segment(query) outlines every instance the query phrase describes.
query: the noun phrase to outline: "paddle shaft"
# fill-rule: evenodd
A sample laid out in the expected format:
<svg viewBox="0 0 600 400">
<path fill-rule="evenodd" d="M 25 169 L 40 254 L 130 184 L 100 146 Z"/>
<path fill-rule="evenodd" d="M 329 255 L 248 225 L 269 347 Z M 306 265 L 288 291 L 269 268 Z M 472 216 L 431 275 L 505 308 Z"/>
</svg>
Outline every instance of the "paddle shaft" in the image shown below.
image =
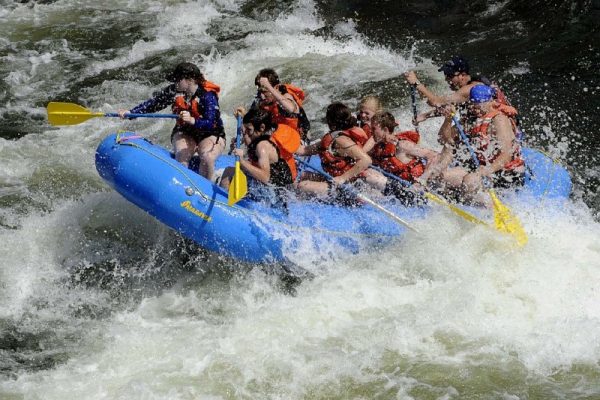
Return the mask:
<svg viewBox="0 0 600 400">
<path fill-rule="evenodd" d="M 146 114 L 136 113 L 127 113 L 123 116 L 126 118 L 170 118 L 175 119 L 179 118 L 179 115 L 173 114 L 164 114 L 150 113 Z M 117 113 L 105 113 L 101 116 L 108 117 L 119 117 L 121 116 Z"/>
<path fill-rule="evenodd" d="M 341 186 L 353 193 L 358 198 L 363 201 L 369 204 L 385 214 L 393 220 L 398 223 L 415 232 L 420 233 L 417 229 L 413 227 L 407 222 L 402 219 L 398 216 L 364 195 L 358 192 L 352 187 L 346 184 L 342 184 Z M 325 177 L 330 183 L 336 184 L 332 176 L 323 171 L 320 170 L 301 160 L 297 157 L 295 157 L 296 161 Z"/>
<path fill-rule="evenodd" d="M 237 118 L 237 123 L 236 142 L 236 148 L 240 148 L 241 144 L 242 132 L 242 117 L 238 115 Z M 237 157 L 238 162 L 239 161 L 239 157 Z"/>
<path fill-rule="evenodd" d="M 500 200 L 497 196 L 490 180 L 487 176 L 482 176 L 483 184 L 486 188 L 491 198 L 494 212 L 495 227 L 499 230 L 511 234 L 516 239 L 520 246 L 522 246 L 527 243 L 528 239 L 527 235 L 518 219 Z M 467 147 L 476 166 L 478 169 L 480 167 L 480 163 L 457 117 L 453 113 L 452 119 L 459 133 L 460 138 Z"/>
<path fill-rule="evenodd" d="M 416 93 L 416 86 L 414 85 L 410 85 L 411 102 L 412 106 L 413 118 L 413 125 L 415 126 L 415 130 L 418 132 L 417 114 Z"/>
<path fill-rule="evenodd" d="M 480 167 L 480 163 L 473 149 L 467 136 L 464 131 L 464 130 L 457 117 L 453 114 L 452 119 L 459 133 L 461 140 L 465 145 L 469 151 L 470 154 L 474 162 L 476 167 L 478 168 Z"/>
<path fill-rule="evenodd" d="M 436 203 L 447 207 L 456 214 L 469 221 L 478 224 L 487 225 L 485 222 L 471 214 L 454 205 L 451 204 L 442 198 L 434 194 L 424 190 L 420 191 L 416 191 L 420 194 L 423 195 L 428 199 Z M 386 171 L 381 168 L 374 166 L 369 167 L 381 173 L 390 179 L 394 179 L 406 187 L 412 187 L 411 183 L 393 174 Z"/>
<path fill-rule="evenodd" d="M 247 194 L 247 179 L 241 169 L 240 157 L 236 155 L 234 170 L 234 174 L 230 183 L 228 193 L 228 203 L 230 207 Z M 238 115 L 237 120 L 236 148 L 240 149 L 241 144 L 242 132 L 242 117 Z"/>
</svg>

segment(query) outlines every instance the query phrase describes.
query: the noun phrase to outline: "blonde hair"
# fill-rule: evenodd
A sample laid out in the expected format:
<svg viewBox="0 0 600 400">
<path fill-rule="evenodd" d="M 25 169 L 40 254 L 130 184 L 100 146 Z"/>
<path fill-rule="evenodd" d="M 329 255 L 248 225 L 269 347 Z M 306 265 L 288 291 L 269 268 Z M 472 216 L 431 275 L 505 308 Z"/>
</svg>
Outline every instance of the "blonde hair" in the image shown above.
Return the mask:
<svg viewBox="0 0 600 400">
<path fill-rule="evenodd" d="M 375 112 L 379 112 L 383 110 L 380 98 L 374 95 L 368 95 L 364 97 L 360 100 L 359 107 L 360 109 L 362 106 L 366 106 L 373 109 Z"/>
</svg>

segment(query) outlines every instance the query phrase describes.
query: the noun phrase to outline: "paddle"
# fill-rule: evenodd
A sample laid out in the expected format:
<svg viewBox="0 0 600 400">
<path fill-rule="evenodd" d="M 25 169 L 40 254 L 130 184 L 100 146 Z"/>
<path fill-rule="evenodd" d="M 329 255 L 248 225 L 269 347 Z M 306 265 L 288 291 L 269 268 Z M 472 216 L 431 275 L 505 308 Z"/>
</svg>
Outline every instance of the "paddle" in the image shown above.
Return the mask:
<svg viewBox="0 0 600 400">
<path fill-rule="evenodd" d="M 236 156 L 234 175 L 229 187 L 228 198 L 228 205 L 231 206 L 237 202 L 246 195 L 247 191 L 247 179 L 241 170 L 240 164 L 240 160 L 239 156 Z M 241 144 L 242 132 L 242 117 L 238 115 L 237 120 L 237 125 L 236 148 L 240 148 Z"/>
<path fill-rule="evenodd" d="M 520 246 L 526 245 L 528 237 L 517 216 L 513 214 L 509 208 L 500 201 L 491 185 L 490 180 L 486 177 L 482 177 L 484 185 L 487 189 L 493 204 L 495 227 L 498 230 L 512 235 L 517 241 Z M 457 117 L 452 113 L 452 119 L 459 133 L 460 138 L 467 147 L 474 162 L 477 168 L 481 165 Z"/>
<path fill-rule="evenodd" d="M 475 223 L 485 225 L 489 225 L 480 219 L 460 208 L 447 202 L 447 201 L 440 197 L 432 193 L 425 190 L 417 191 L 417 193 L 424 195 L 428 199 L 438 204 L 448 207 L 451 211 L 469 221 Z M 412 187 L 411 183 L 393 174 L 386 171 L 381 168 L 373 165 L 369 167 L 379 172 L 389 178 L 397 181 L 406 187 Z"/>
<path fill-rule="evenodd" d="M 415 128 L 415 129 L 418 133 L 418 127 L 417 118 L 418 114 L 417 114 L 416 93 L 416 86 L 414 85 L 410 85 L 411 99 L 412 108 L 413 116 L 413 124 Z"/>
<path fill-rule="evenodd" d="M 340 185 L 343 187 L 354 195 L 359 199 L 369 204 L 375 208 L 382 212 L 396 222 L 415 232 L 420 233 L 417 229 L 413 227 L 407 222 L 402 219 L 398 216 L 364 195 L 355 190 L 352 186 L 345 184 Z M 325 177 L 327 180 L 335 185 L 335 182 L 332 176 L 323 171 L 320 170 L 301 160 L 297 157 L 295 157 L 296 161 Z"/>
<path fill-rule="evenodd" d="M 96 117 L 119 117 L 119 113 L 113 113 L 93 112 L 82 106 L 73 103 L 51 102 L 47 105 L 48 120 L 51 125 L 75 125 Z M 150 113 L 146 114 L 131 113 L 127 113 L 126 118 L 136 118 L 140 117 L 145 118 L 171 118 L 176 119 L 179 115 L 171 114 L 154 114 Z"/>
</svg>

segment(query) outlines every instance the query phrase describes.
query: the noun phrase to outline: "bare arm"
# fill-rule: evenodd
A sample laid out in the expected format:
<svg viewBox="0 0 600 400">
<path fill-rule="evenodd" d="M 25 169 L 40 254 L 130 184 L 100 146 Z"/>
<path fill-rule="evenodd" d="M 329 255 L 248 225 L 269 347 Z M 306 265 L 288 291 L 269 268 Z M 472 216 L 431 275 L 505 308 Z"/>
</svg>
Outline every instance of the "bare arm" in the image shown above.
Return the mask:
<svg viewBox="0 0 600 400">
<path fill-rule="evenodd" d="M 397 154 L 403 152 L 410 156 L 420 158 L 426 159 L 428 164 L 429 164 L 436 160 L 438 156 L 438 153 L 430 149 L 424 148 L 410 141 L 406 140 L 402 140 L 398 142 L 397 150 Z"/>
<path fill-rule="evenodd" d="M 364 145 L 363 147 L 363 151 L 366 153 L 369 153 L 373 148 L 375 144 L 375 139 L 371 136 Z"/>
<path fill-rule="evenodd" d="M 456 134 L 452 125 L 452 120 L 450 117 L 446 117 L 442 125 L 438 134 L 444 147 L 435 161 L 427 164 L 425 173 L 420 178 L 425 181 L 430 177 L 439 175 L 443 171 L 448 168 L 454 157 L 454 151 Z"/>
<path fill-rule="evenodd" d="M 471 85 L 467 85 L 452 93 L 446 96 L 437 96 L 422 84 L 417 86 L 417 90 L 427 99 L 428 104 L 432 106 L 437 107 L 448 104 L 460 104 L 465 102 L 469 100 L 469 96 Z"/>
<path fill-rule="evenodd" d="M 312 143 L 308 145 L 300 145 L 300 147 L 296 150 L 295 154 L 301 156 L 309 156 L 317 154 L 320 152 L 320 139 L 318 142 Z"/>
<path fill-rule="evenodd" d="M 335 140 L 334 145 L 337 152 L 340 156 L 349 157 L 355 160 L 353 167 L 340 176 L 333 178 L 337 184 L 341 184 L 358 175 L 367 169 L 372 163 L 371 157 L 359 146 L 349 138 L 345 136 L 338 136 Z"/>
<path fill-rule="evenodd" d="M 259 81 L 262 87 L 270 92 L 278 103 L 287 111 L 290 113 L 299 113 L 299 107 L 292 97 L 289 93 L 283 94 L 276 88 L 271 85 L 268 78 L 262 77 Z"/>
<path fill-rule="evenodd" d="M 491 129 L 495 130 L 500 149 L 500 153 L 496 159 L 490 164 L 488 166 L 484 167 L 482 173 L 486 175 L 492 174 L 503 169 L 506 164 L 512 159 L 512 155 L 513 145 L 515 138 L 509 119 L 504 115 L 500 114 L 492 120 Z"/>
<path fill-rule="evenodd" d="M 243 170 L 255 179 L 265 184 L 268 184 L 270 180 L 270 169 L 271 159 L 275 152 L 274 146 L 264 141 L 257 145 L 256 151 L 258 159 L 257 165 L 253 165 L 250 161 L 241 157 L 240 160 L 240 165 Z"/>
<path fill-rule="evenodd" d="M 441 96 L 437 95 L 427 88 L 423 83 L 419 82 L 417 77 L 414 71 L 408 71 L 405 75 L 406 79 L 411 85 L 415 85 L 416 89 L 419 91 L 420 95 L 426 98 L 429 105 L 436 107 L 446 104 L 459 104 L 469 100 L 469 93 L 472 85 L 468 85 L 461 88 L 457 91 L 447 96 Z"/>
</svg>

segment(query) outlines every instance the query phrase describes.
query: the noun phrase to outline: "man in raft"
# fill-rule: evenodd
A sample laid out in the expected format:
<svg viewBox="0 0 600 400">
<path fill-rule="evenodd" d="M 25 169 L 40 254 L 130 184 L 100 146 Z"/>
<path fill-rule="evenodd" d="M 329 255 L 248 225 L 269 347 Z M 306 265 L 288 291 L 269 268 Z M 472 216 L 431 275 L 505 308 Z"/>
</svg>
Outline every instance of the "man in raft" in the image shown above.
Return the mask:
<svg viewBox="0 0 600 400">
<path fill-rule="evenodd" d="M 471 74 L 469 63 L 464 57 L 460 56 L 454 56 L 437 70 L 444 73 L 445 79 L 453 93 L 446 96 L 437 95 L 428 89 L 424 84 L 419 81 L 417 76 L 414 71 L 409 71 L 404 74 L 407 82 L 416 88 L 420 95 L 426 98 L 429 105 L 436 108 L 428 112 L 419 114 L 414 122 L 417 124 L 429 118 L 440 116 L 444 113 L 439 108 L 448 105 L 455 105 L 461 107 L 462 121 L 466 123 L 470 119 L 475 119 L 476 117 L 469 114 L 469 110 L 465 106 L 469 100 L 470 90 L 477 85 L 487 85 L 492 87 L 495 91 L 494 98 L 498 103 L 510 106 L 508 99 L 496 83 L 484 76 Z M 518 119 L 517 114 L 511 117 L 518 127 Z M 517 136 L 520 140 L 523 135 L 519 128 L 517 131 Z"/>
<path fill-rule="evenodd" d="M 305 140 L 310 128 L 310 123 L 302 107 L 305 97 L 304 91 L 298 87 L 288 83 L 281 83 L 278 74 L 272 68 L 266 68 L 259 71 L 255 79 L 255 84 L 257 87 L 257 95 L 249 109 L 264 110 L 271 114 L 273 122 L 279 125 L 283 124 L 289 126 L 297 131 L 301 137 Z M 235 115 L 244 115 L 247 111 L 242 107 L 238 107 L 235 111 Z"/>
<path fill-rule="evenodd" d="M 415 71 L 409 71 L 404 74 L 408 83 L 416 88 L 420 95 L 426 98 L 429 106 L 437 107 L 448 104 L 460 104 L 469 101 L 469 94 L 471 87 L 484 83 L 472 78 L 469 72 L 469 65 L 466 59 L 461 56 L 454 56 L 451 60 L 443 64 L 438 70 L 444 73 L 445 79 L 453 93 L 447 96 L 438 96 L 427 88 L 424 84 L 419 81 Z"/>
<path fill-rule="evenodd" d="M 516 137 L 516 127 L 514 122 L 511 118 L 516 114 L 516 109 L 501 103 L 495 99 L 494 89 L 486 85 L 477 85 L 471 88 L 469 97 L 470 111 L 477 119 L 463 126 L 470 146 L 476 156 L 478 163 L 471 159 L 459 161 L 461 165 L 457 167 L 448 167 L 457 154 L 471 153 L 467 146 L 461 139 L 457 127 L 453 125 L 452 113 L 448 112 L 440 131 L 440 136 L 444 141 L 444 147 L 437 163 L 420 177 L 420 182 L 432 178 L 438 178 L 440 182 L 450 189 L 458 189 L 463 200 L 484 205 L 489 198 L 480 195 L 483 187 L 483 179 L 488 178 L 493 187 L 504 188 L 513 188 L 524 184 L 525 167 L 519 143 Z"/>
<path fill-rule="evenodd" d="M 263 200 L 265 196 L 269 191 L 265 190 L 267 185 L 277 188 L 291 188 L 297 173 L 296 165 L 292 154 L 300 145 L 300 139 L 297 131 L 284 124 L 275 124 L 272 120 L 272 115 L 264 110 L 250 110 L 243 118 L 243 128 L 244 142 L 247 148 L 247 159 L 244 155 L 245 151 L 241 148 L 233 150 L 233 154 L 240 157 L 240 166 L 244 173 L 249 177 L 250 197 Z M 234 174 L 234 167 L 228 167 L 223 173 L 220 184 L 223 188 L 228 189 Z M 276 190 L 276 196 L 281 195 L 282 191 Z M 281 199 L 275 199 L 276 203 Z"/>
</svg>

